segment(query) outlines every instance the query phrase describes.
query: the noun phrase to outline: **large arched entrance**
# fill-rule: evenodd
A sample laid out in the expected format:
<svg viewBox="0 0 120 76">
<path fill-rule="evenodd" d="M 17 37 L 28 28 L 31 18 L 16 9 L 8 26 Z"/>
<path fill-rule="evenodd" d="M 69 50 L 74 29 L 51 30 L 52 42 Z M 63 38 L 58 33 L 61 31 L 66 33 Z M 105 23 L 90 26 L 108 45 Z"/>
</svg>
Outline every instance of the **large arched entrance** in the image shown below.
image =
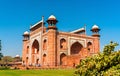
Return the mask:
<svg viewBox="0 0 120 76">
<path fill-rule="evenodd" d="M 32 45 L 32 53 L 34 54 L 38 54 L 39 52 L 39 42 L 36 40 L 35 40 Z"/>
<path fill-rule="evenodd" d="M 37 58 L 37 54 L 39 54 L 39 42 L 36 40 L 35 39 L 32 45 L 32 62 L 33 64 L 38 63 Z"/>
<path fill-rule="evenodd" d="M 70 55 L 79 54 L 81 53 L 79 52 L 83 50 L 83 46 L 78 42 L 74 42 L 76 43 L 72 44 L 70 53 L 72 54 Z"/>
<path fill-rule="evenodd" d="M 67 65 L 67 58 L 66 54 L 62 53 L 60 56 L 60 65 L 64 66 Z"/>
</svg>

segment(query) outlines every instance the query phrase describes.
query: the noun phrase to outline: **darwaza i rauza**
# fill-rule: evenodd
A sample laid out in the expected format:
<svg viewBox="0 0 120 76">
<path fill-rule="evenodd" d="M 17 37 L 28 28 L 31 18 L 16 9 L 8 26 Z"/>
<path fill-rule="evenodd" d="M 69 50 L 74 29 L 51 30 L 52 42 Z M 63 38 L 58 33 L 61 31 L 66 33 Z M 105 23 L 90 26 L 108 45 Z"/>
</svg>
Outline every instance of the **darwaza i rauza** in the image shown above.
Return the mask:
<svg viewBox="0 0 120 76">
<path fill-rule="evenodd" d="M 79 64 L 81 60 L 82 59 L 83 59 L 94 54 L 96 54 L 98 53 L 100 48 L 99 37 L 100 37 L 99 32 L 100 30 L 98 26 L 94 24 L 91 30 L 92 32 L 92 36 L 87 36 L 85 32 L 86 32 L 85 28 L 81 28 L 77 30 L 75 30 L 71 32 L 62 32 L 58 31 L 58 29 L 56 25 L 58 21 L 54 15 L 51 15 L 47 21 L 48 25 L 46 28 L 45 26 L 43 18 L 42 19 L 42 20 L 30 27 L 30 32 L 24 32 L 23 37 L 24 37 L 23 41 L 22 62 L 25 66 L 33 66 L 50 67 L 54 67 L 61 66 L 68 67 L 72 67 Z"/>
</svg>

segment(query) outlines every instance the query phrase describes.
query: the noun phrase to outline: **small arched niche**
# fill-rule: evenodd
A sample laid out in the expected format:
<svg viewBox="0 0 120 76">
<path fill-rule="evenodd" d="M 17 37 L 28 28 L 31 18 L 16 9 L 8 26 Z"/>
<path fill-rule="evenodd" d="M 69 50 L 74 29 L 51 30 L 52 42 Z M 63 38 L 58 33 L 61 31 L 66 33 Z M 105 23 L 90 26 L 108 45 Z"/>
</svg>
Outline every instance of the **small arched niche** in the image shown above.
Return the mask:
<svg viewBox="0 0 120 76">
<path fill-rule="evenodd" d="M 46 38 L 43 42 L 43 50 L 47 50 L 47 41 Z"/>
<path fill-rule="evenodd" d="M 43 54 L 43 60 L 42 58 L 43 62 L 43 66 L 44 65 L 48 64 L 46 63 L 46 59 L 47 55 L 45 54 Z"/>
<path fill-rule="evenodd" d="M 60 41 L 60 49 L 62 50 L 66 50 L 67 48 L 67 43 L 65 39 L 63 37 Z"/>
<path fill-rule="evenodd" d="M 87 48 L 90 53 L 93 49 L 93 46 L 91 42 L 88 42 L 87 44 Z"/>
<path fill-rule="evenodd" d="M 60 56 L 60 65 L 66 65 L 67 59 L 67 58 L 66 54 L 62 53 Z"/>
<path fill-rule="evenodd" d="M 27 46 L 27 48 L 26 53 L 29 54 L 29 46 Z"/>
</svg>

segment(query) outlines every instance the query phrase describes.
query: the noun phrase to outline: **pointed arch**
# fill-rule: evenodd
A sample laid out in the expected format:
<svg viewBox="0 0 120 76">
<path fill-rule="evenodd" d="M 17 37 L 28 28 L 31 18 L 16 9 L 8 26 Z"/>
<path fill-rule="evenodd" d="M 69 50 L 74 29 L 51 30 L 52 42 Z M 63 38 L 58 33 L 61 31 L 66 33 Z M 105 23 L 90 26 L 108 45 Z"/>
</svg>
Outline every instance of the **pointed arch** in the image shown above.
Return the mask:
<svg viewBox="0 0 120 76">
<path fill-rule="evenodd" d="M 46 60 L 47 55 L 45 54 L 43 54 L 43 65 L 47 65 Z"/>
<path fill-rule="evenodd" d="M 60 41 L 60 49 L 65 50 L 67 49 L 67 43 L 65 39 L 63 37 Z"/>
<path fill-rule="evenodd" d="M 29 46 L 27 46 L 26 54 L 29 54 Z"/>
<path fill-rule="evenodd" d="M 83 49 L 83 45 L 78 42 L 76 42 L 72 44 L 70 52 L 71 55 L 78 54 L 80 54 L 80 51 L 84 50 Z"/>
<path fill-rule="evenodd" d="M 62 65 L 62 66 L 67 64 L 67 58 L 66 54 L 62 53 L 60 56 L 60 65 Z"/>
<path fill-rule="evenodd" d="M 29 58 L 27 56 L 26 58 L 26 65 L 28 65 L 28 62 Z"/>
<path fill-rule="evenodd" d="M 38 55 L 39 51 L 39 44 L 38 40 L 34 40 L 33 44 L 32 45 L 32 54 L 36 54 L 37 53 Z"/>
<path fill-rule="evenodd" d="M 43 50 L 47 50 L 47 41 L 48 40 L 44 39 L 43 44 Z"/>
<path fill-rule="evenodd" d="M 36 56 L 32 55 L 32 63 L 35 63 L 35 57 Z"/>
<path fill-rule="evenodd" d="M 93 46 L 91 42 L 89 42 L 88 41 L 87 46 L 88 51 L 92 51 L 93 50 Z"/>
<path fill-rule="evenodd" d="M 36 62 L 37 65 L 39 63 L 39 59 L 37 59 Z"/>
</svg>

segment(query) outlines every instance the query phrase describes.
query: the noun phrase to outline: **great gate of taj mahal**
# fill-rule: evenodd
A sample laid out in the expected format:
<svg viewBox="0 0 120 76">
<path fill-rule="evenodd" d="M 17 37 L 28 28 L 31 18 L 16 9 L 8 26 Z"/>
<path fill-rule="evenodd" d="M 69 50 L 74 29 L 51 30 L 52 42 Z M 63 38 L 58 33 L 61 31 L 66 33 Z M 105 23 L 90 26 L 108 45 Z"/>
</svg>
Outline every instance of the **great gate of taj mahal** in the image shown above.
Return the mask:
<svg viewBox="0 0 120 76">
<path fill-rule="evenodd" d="M 100 30 L 98 26 L 96 25 L 92 25 L 94 26 L 90 29 L 92 33 L 92 35 L 91 36 L 87 36 L 86 33 L 86 29 L 84 28 L 80 28 L 80 29 L 69 32 L 60 32 L 57 27 L 56 25 L 58 21 L 54 15 L 51 15 L 48 19 L 47 21 L 48 25 L 46 28 L 45 25 L 43 17 L 42 16 L 42 20 L 30 27 L 30 32 L 24 32 L 23 37 L 23 42 L 22 59 L 22 63 L 27 66 L 31 66 L 52 67 L 62 66 L 69 67 L 73 67 L 80 63 L 81 60 L 87 57 L 98 53 L 100 49 L 99 36 L 100 38 L 99 32 Z"/>
</svg>

